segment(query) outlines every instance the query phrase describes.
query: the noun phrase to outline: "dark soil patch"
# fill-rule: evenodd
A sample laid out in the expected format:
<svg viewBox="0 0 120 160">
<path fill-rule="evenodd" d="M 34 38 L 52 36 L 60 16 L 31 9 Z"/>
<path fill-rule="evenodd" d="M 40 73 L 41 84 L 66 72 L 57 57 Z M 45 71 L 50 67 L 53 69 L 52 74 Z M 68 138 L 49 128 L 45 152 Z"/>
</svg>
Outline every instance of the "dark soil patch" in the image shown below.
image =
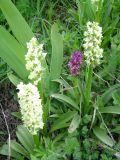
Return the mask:
<svg viewBox="0 0 120 160">
<path fill-rule="evenodd" d="M 2 107 L 7 123 L 8 127 L 9 127 L 10 135 L 11 139 L 14 139 L 16 137 L 16 133 L 15 135 L 17 125 L 21 123 L 20 120 L 19 120 L 11 115 L 12 112 L 16 112 L 19 111 L 19 106 L 17 102 L 16 100 L 15 102 L 14 95 L 15 89 L 11 83 L 6 83 L 8 84 L 1 85 L 0 88 L 0 104 Z M 8 138 L 8 134 L 6 125 L 5 121 L 1 108 L 0 109 L 0 146 L 1 146 L 6 142 Z M 1 155 L 0 156 L 0 160 L 5 160 Z"/>
</svg>

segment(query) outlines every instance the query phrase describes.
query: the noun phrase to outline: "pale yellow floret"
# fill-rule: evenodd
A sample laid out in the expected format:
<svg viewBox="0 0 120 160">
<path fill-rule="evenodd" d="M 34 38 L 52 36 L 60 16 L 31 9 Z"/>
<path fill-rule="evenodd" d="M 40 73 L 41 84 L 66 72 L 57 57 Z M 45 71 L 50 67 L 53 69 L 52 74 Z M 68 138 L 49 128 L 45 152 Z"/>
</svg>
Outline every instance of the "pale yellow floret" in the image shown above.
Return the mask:
<svg viewBox="0 0 120 160">
<path fill-rule="evenodd" d="M 43 75 L 45 70 L 45 66 L 43 64 L 45 61 L 46 53 L 43 52 L 43 44 L 39 44 L 36 38 L 34 37 L 30 40 L 31 41 L 27 43 L 27 47 L 28 51 L 26 55 L 25 56 L 26 64 L 26 68 L 30 73 L 28 77 L 31 80 L 33 80 L 35 85 L 37 85 Z"/>
<path fill-rule="evenodd" d="M 42 103 L 38 90 L 36 86 L 30 83 L 26 85 L 25 83 L 24 85 L 22 81 L 17 87 L 18 90 L 19 88 L 18 96 L 19 100 L 20 108 L 21 113 L 23 122 L 25 127 L 29 130 L 29 132 L 33 135 L 38 134 L 36 133 L 40 130 L 38 129 L 43 129 L 43 124 L 44 126 L 42 115 L 43 117 Z"/>
<path fill-rule="evenodd" d="M 101 48 L 100 47 L 102 39 L 102 29 L 97 22 L 88 22 L 86 26 L 87 26 L 87 28 L 85 32 L 84 33 L 84 45 L 83 43 L 84 52 L 85 60 L 88 65 L 92 64 L 95 68 L 95 66 L 100 64 L 100 59 L 104 56 L 102 55 L 103 53 L 103 49 Z"/>
</svg>

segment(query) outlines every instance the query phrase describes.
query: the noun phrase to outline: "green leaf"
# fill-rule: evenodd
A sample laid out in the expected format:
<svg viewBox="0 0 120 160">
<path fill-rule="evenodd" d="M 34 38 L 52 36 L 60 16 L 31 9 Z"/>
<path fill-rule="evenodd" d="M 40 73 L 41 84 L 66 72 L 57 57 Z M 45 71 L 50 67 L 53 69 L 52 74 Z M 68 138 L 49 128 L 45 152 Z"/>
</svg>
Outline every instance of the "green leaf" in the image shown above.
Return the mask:
<svg viewBox="0 0 120 160">
<path fill-rule="evenodd" d="M 21 153 L 19 154 L 26 156 L 24 157 L 29 157 L 29 153 L 18 143 L 14 140 L 11 141 L 11 146 L 12 150 L 16 151 L 17 153 Z"/>
<path fill-rule="evenodd" d="M 108 106 L 110 107 L 106 107 L 100 108 L 100 112 L 103 113 L 109 113 L 116 114 L 120 114 L 120 106 Z"/>
<path fill-rule="evenodd" d="M 22 81 L 22 80 L 18 78 L 18 77 L 11 73 L 8 73 L 7 75 L 10 81 L 16 86 Z"/>
<path fill-rule="evenodd" d="M 64 114 L 59 115 L 59 119 L 54 122 L 54 124 L 53 124 L 51 129 L 50 132 L 52 132 L 58 129 L 64 128 L 69 126 L 69 123 L 68 123 L 74 116 L 74 114 L 75 116 L 77 112 L 75 111 L 69 111 L 66 113 L 62 113 Z"/>
<path fill-rule="evenodd" d="M 116 92 L 116 90 L 120 89 L 120 84 L 117 84 L 111 87 L 101 96 L 101 100 L 104 105 L 107 104 L 107 103 L 112 97 L 113 92 Z"/>
<path fill-rule="evenodd" d="M 54 124 L 50 131 L 50 133 L 55 131 L 59 129 L 65 128 L 69 126 L 69 123 L 63 123 L 65 124 L 61 123 L 59 124 Z"/>
<path fill-rule="evenodd" d="M 0 7 L 4 15 L 7 20 L 9 25 L 10 25 L 10 29 L 11 28 L 13 33 L 20 43 L 26 47 L 26 42 L 28 42 L 34 35 L 31 30 L 30 28 L 18 10 L 15 6 L 11 1 L 12 0 L 0 0 Z"/>
<path fill-rule="evenodd" d="M 8 148 L 9 146 L 10 145 L 7 144 L 3 145 L 0 149 L 0 154 L 3 155 L 9 156 Z M 11 149 L 10 152 L 11 150 L 10 156 L 15 158 L 17 160 L 21 160 L 22 158 L 22 156 L 17 152 Z"/>
<path fill-rule="evenodd" d="M 6 134 L 2 131 L 0 131 L 0 135 L 4 135 Z"/>
<path fill-rule="evenodd" d="M 32 155 L 31 156 L 31 160 L 39 160 L 39 159 Z"/>
<path fill-rule="evenodd" d="M 32 153 L 34 148 L 34 142 L 33 137 L 24 126 L 20 125 L 21 126 L 18 126 L 16 134 L 18 138 L 21 143 L 25 148 L 26 150 Z"/>
<path fill-rule="evenodd" d="M 57 134 L 58 135 L 54 138 L 53 143 L 55 144 L 57 142 L 62 141 L 60 140 L 64 139 L 65 135 L 66 137 L 67 132 L 61 132 L 63 133 L 59 132 L 61 133 Z"/>
<path fill-rule="evenodd" d="M 53 94 L 50 96 L 59 100 L 67 103 L 71 105 L 68 107 L 72 107 L 71 106 L 78 110 L 79 110 L 79 108 L 77 104 L 75 103 L 77 102 L 75 102 L 69 97 L 65 95 L 59 94 Z"/>
<path fill-rule="evenodd" d="M 114 92 L 112 96 L 114 100 L 114 104 L 116 105 L 120 105 L 120 92 Z"/>
<path fill-rule="evenodd" d="M 65 138 L 65 140 L 64 145 L 65 143 L 64 151 L 67 155 L 71 155 L 73 152 L 74 157 L 76 156 L 77 152 L 80 152 L 80 144 L 78 139 L 77 138 L 77 137 L 70 135 L 69 136 Z M 75 158 L 76 160 L 80 160 L 81 158 L 80 157 L 76 159 L 77 158 Z"/>
<path fill-rule="evenodd" d="M 68 131 L 69 133 L 73 133 L 79 126 L 80 122 L 80 115 L 76 114 L 75 114 L 69 127 Z"/>
<path fill-rule="evenodd" d="M 58 29 L 57 24 L 54 24 L 52 27 L 51 32 L 51 36 L 52 50 L 52 54 L 50 68 L 50 74 L 51 80 L 57 79 L 60 78 L 61 71 L 62 67 L 63 59 L 63 41 L 62 36 L 58 33 Z"/>
<path fill-rule="evenodd" d="M 112 132 L 120 134 L 120 125 L 118 126 L 113 129 L 112 128 Z"/>
<path fill-rule="evenodd" d="M 65 87 L 65 91 L 66 91 L 73 97 L 75 97 L 75 93 L 73 88 L 68 84 L 70 83 L 68 83 L 63 79 L 57 79 L 52 81 L 60 83 L 63 87 L 64 86 Z"/>
<path fill-rule="evenodd" d="M 117 65 L 119 57 L 119 52 L 117 47 L 116 49 L 116 45 L 112 44 L 111 47 L 112 47 L 111 50 L 111 55 L 108 62 L 108 66 L 106 66 L 106 71 L 107 69 L 106 73 L 107 72 L 106 74 L 110 73 L 110 74 L 114 76 L 115 73 L 117 68 Z M 117 19 L 116 20 L 120 21 L 119 20 L 119 16 L 115 18 Z"/>
<path fill-rule="evenodd" d="M 28 73 L 25 67 L 25 58 L 24 56 L 26 52 L 26 49 L 20 45 L 14 37 L 9 34 L 9 32 L 8 32 L 2 27 L 0 27 L 0 56 L 20 77 L 25 80 L 27 79 Z"/>
<path fill-rule="evenodd" d="M 11 115 L 21 120 L 22 116 L 20 112 L 11 112 Z"/>
<path fill-rule="evenodd" d="M 95 127 L 93 130 L 93 131 L 97 138 L 98 138 L 104 143 L 111 147 L 114 146 L 114 143 L 112 139 L 107 135 L 106 131 L 98 127 Z"/>
</svg>

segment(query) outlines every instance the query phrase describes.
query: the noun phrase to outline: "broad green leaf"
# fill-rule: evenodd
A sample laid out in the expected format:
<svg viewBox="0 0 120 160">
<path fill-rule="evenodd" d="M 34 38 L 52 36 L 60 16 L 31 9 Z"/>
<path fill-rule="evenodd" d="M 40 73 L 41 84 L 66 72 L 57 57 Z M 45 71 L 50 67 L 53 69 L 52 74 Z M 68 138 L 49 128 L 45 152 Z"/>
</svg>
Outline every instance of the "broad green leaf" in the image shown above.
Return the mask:
<svg viewBox="0 0 120 160">
<path fill-rule="evenodd" d="M 0 149 L 0 154 L 3 155 L 9 156 L 8 149 L 9 145 L 8 147 L 8 144 L 3 145 Z M 15 158 L 17 160 L 22 160 L 22 156 L 17 152 L 11 149 L 11 151 L 10 156 Z"/>
<path fill-rule="evenodd" d="M 94 11 L 93 13 L 92 6 L 90 0 L 80 1 L 81 0 L 76 0 L 76 3 L 78 10 L 77 16 L 78 14 L 79 18 L 78 16 L 79 19 L 79 23 L 81 27 L 85 21 L 86 22 L 89 18 L 89 20 L 94 20 L 95 18 Z"/>
<path fill-rule="evenodd" d="M 63 59 L 63 41 L 62 36 L 58 33 L 58 29 L 57 24 L 54 24 L 52 27 L 51 32 L 51 36 L 52 52 L 51 60 L 50 69 L 50 74 L 51 80 L 57 79 L 60 78 L 61 71 L 62 67 Z"/>
<path fill-rule="evenodd" d="M 20 79 L 12 73 L 8 73 L 7 75 L 10 81 L 16 86 L 23 80 Z"/>
<path fill-rule="evenodd" d="M 13 33 L 20 43 L 26 47 L 26 42 L 28 42 L 34 35 L 31 30 L 30 28 L 18 10 L 15 6 L 11 1 L 12 0 L 0 0 L 0 7 L 4 15 L 7 20 L 9 25 L 10 25 L 10 29 L 11 28 Z"/>
<path fill-rule="evenodd" d="M 8 32 L 2 27 L 0 27 L 0 57 L 14 70 L 17 74 L 19 76 L 23 79 L 26 80 L 28 75 L 28 73 L 25 67 L 25 62 L 26 64 L 24 56 L 26 51 L 26 49 L 20 45 L 14 37 L 9 34 L 9 32 Z"/>
<path fill-rule="evenodd" d="M 108 106 L 110 107 L 106 107 L 100 108 L 100 112 L 103 113 L 109 113 L 116 114 L 120 114 L 120 106 Z"/>
<path fill-rule="evenodd" d="M 60 114 L 59 117 L 58 121 L 57 119 L 55 123 L 63 123 L 67 122 L 73 118 L 77 113 L 76 111 L 68 111 L 68 112 Z"/>
<path fill-rule="evenodd" d="M 114 76 L 115 73 L 117 68 L 118 60 L 120 55 L 119 54 L 118 47 L 117 49 L 116 45 L 112 44 L 111 47 L 112 47 L 111 50 L 111 54 L 110 58 L 108 62 L 108 66 L 105 68 L 107 69 L 107 73 L 111 72 L 109 73 Z M 119 17 L 120 16 L 116 17 L 116 20 L 119 21 Z"/>
<path fill-rule="evenodd" d="M 86 3 L 84 10 L 85 8 L 85 15 L 84 16 L 88 19 L 89 18 L 92 22 L 95 18 L 95 12 L 94 14 L 95 10 L 92 9 L 93 5 L 91 4 L 91 0 L 86 0 L 85 5 Z M 84 4 L 84 1 L 83 2 Z"/>
<path fill-rule="evenodd" d="M 104 105 L 112 98 L 113 91 L 114 92 L 119 89 L 120 89 L 120 84 L 117 84 L 115 85 L 110 88 L 101 96 L 101 100 Z"/>
<path fill-rule="evenodd" d="M 11 115 L 21 120 L 22 116 L 20 112 L 11 112 Z"/>
<path fill-rule="evenodd" d="M 99 76 L 103 78 L 104 80 L 104 77 L 108 77 L 106 78 L 110 80 L 114 79 L 112 78 L 116 76 L 115 74 L 117 70 L 117 66 L 119 65 L 120 54 L 119 53 L 119 48 L 118 46 L 114 44 L 115 43 L 111 41 L 112 45 L 111 43 L 111 50 L 110 48 L 111 54 L 108 60 L 109 60 L 108 63 L 108 65 L 105 65 L 104 68 L 105 69 L 103 69 L 99 72 Z M 116 38 L 118 42 L 120 40 L 118 40 L 120 36 L 118 33 L 115 37 L 114 39 L 113 37 L 113 41 L 117 41 L 115 40 Z M 109 41 L 106 37 L 108 35 L 110 35 L 110 33 L 107 33 L 105 36 L 105 42 L 106 40 Z M 120 16 L 116 17 L 116 21 L 118 19 L 119 22 L 119 17 Z M 112 31 L 114 27 L 112 29 L 112 24 L 111 26 L 111 31 Z M 108 25 L 106 28 L 108 29 Z"/>
<path fill-rule="evenodd" d="M 31 156 L 31 160 L 39 160 L 39 159 L 32 155 Z"/>
<path fill-rule="evenodd" d="M 80 122 L 80 115 L 76 114 L 75 114 L 69 127 L 68 131 L 69 133 L 73 133 L 79 126 Z"/>
<path fill-rule="evenodd" d="M 16 152 L 21 154 L 22 155 L 26 157 L 29 157 L 29 153 L 18 143 L 14 140 L 11 141 L 11 146 L 12 150 L 16 151 Z"/>
<path fill-rule="evenodd" d="M 75 102 L 69 97 L 65 95 L 59 94 L 53 94 L 51 95 L 52 97 L 64 102 L 68 103 L 70 106 L 68 107 L 73 107 L 78 110 L 79 110 L 79 108 L 77 104 L 75 103 L 77 102 Z"/>
<path fill-rule="evenodd" d="M 67 134 L 67 132 L 62 132 L 61 134 L 61 132 L 54 138 L 53 143 L 55 143 L 63 139 L 64 139 L 64 138 Z"/>
<path fill-rule="evenodd" d="M 68 82 L 67 82 L 63 79 L 57 79 L 52 81 L 60 83 L 63 87 L 64 86 L 65 87 L 65 91 L 66 91 L 73 97 L 75 97 L 75 94 L 74 89 L 70 86 Z"/>
<path fill-rule="evenodd" d="M 64 128 L 69 126 L 69 123 L 68 123 L 74 116 L 74 114 L 75 116 L 77 112 L 75 111 L 67 111 L 69 112 L 59 115 L 59 119 L 54 122 L 54 124 L 53 124 L 51 129 L 50 132 L 52 132 L 58 129 Z"/>
<path fill-rule="evenodd" d="M 114 100 L 114 104 L 116 105 L 120 105 L 120 92 L 114 92 L 112 96 Z"/>
<path fill-rule="evenodd" d="M 0 135 L 5 135 L 5 132 L 1 131 L 0 130 Z"/>
<path fill-rule="evenodd" d="M 95 127 L 93 130 L 93 131 L 97 138 L 98 138 L 104 143 L 111 147 L 114 146 L 114 143 L 112 139 L 107 135 L 106 131 L 98 127 Z"/>
<path fill-rule="evenodd" d="M 112 132 L 120 134 L 120 125 L 118 126 L 113 129 L 112 128 Z"/>
<path fill-rule="evenodd" d="M 25 148 L 27 151 L 32 152 L 34 148 L 34 144 L 33 137 L 24 126 L 20 125 L 21 126 L 18 126 L 16 134 L 18 138 L 18 139 Z"/>
<path fill-rule="evenodd" d="M 65 128 L 69 126 L 69 123 L 65 122 L 67 123 L 54 124 L 51 129 L 50 132 L 50 133 L 55 131 L 59 129 Z"/>
</svg>

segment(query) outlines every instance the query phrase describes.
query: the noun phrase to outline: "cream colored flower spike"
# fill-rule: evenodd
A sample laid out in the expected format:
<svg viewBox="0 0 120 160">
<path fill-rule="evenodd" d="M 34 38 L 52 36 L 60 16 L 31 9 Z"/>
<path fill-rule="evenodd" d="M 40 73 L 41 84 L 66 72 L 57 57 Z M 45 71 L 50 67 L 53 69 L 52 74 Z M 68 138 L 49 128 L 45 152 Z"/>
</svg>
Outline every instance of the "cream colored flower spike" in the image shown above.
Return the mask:
<svg viewBox="0 0 120 160">
<path fill-rule="evenodd" d="M 92 3 L 97 3 L 101 0 L 91 0 Z"/>
<path fill-rule="evenodd" d="M 37 85 L 39 81 L 40 81 L 43 74 L 44 74 L 45 68 L 44 69 L 43 64 L 45 60 L 46 53 L 43 52 L 43 44 L 39 44 L 36 38 L 34 37 L 30 40 L 31 41 L 27 43 L 27 47 L 28 51 L 26 55 L 25 56 L 26 64 L 26 68 L 29 72 L 30 71 L 29 77 L 27 77 L 31 80 L 33 80 L 35 85 Z"/>
<path fill-rule="evenodd" d="M 88 65 L 92 64 L 95 68 L 95 66 L 100 64 L 100 60 L 103 56 L 103 50 L 104 49 L 100 48 L 102 36 L 102 29 L 97 22 L 88 22 L 87 25 L 87 29 L 84 33 L 84 41 L 83 39 L 84 43 L 83 45 L 84 49 L 84 52 L 85 60 Z"/>
<path fill-rule="evenodd" d="M 42 104 L 39 93 L 37 87 L 30 83 L 26 85 L 25 83 L 24 85 L 22 81 L 17 87 L 17 89 L 19 89 L 18 95 L 20 107 L 22 118 L 24 125 L 29 131 L 32 135 L 36 135 L 39 130 L 39 129 L 43 129 L 44 123 L 43 125 L 43 121 L 42 114 L 43 116 Z"/>
</svg>

